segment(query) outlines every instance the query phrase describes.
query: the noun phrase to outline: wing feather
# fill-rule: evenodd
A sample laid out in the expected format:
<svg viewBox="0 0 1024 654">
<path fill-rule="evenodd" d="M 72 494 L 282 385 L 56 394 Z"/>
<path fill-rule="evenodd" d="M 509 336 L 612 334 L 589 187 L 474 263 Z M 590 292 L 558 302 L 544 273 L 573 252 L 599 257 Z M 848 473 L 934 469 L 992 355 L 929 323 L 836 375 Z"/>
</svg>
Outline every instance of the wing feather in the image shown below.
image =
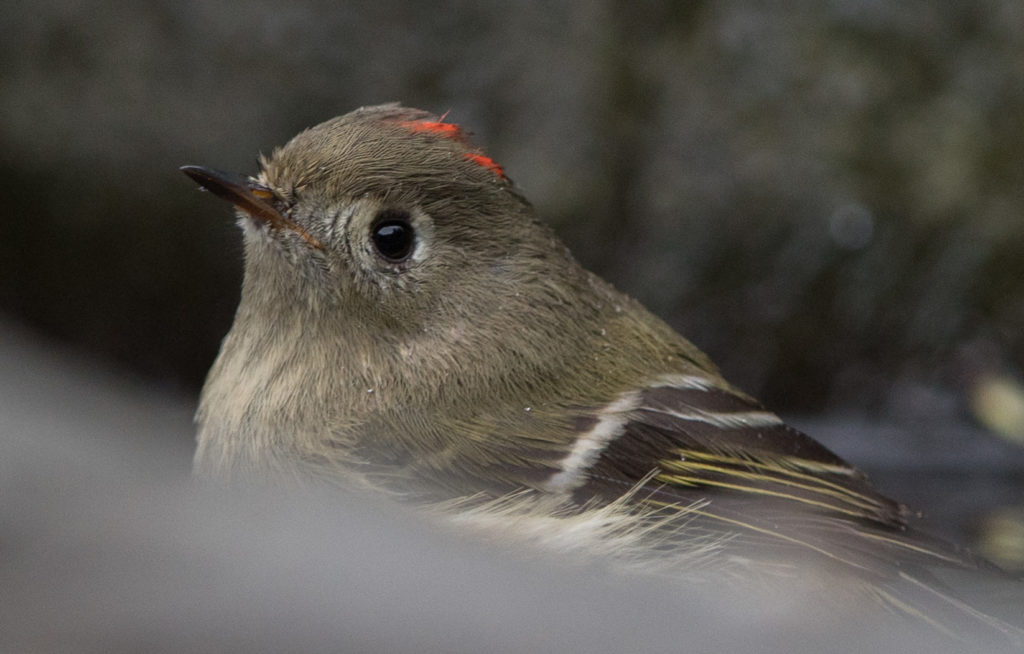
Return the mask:
<svg viewBox="0 0 1024 654">
<path fill-rule="evenodd" d="M 639 510 L 650 510 L 662 524 L 671 524 L 663 515 L 676 509 L 686 514 L 686 526 L 678 531 L 678 538 L 718 539 L 726 553 L 776 563 L 809 558 L 854 576 L 890 607 L 952 631 L 985 622 L 1016 641 L 1021 631 L 973 607 L 934 573 L 941 569 L 971 570 L 1004 582 L 1009 580 L 991 564 L 939 539 L 932 538 L 910 527 L 911 512 L 872 487 L 865 475 L 822 445 L 784 423 L 752 399 L 721 387 L 682 387 L 663 385 L 645 389 L 629 408 L 618 431 L 585 472 L 585 480 L 574 487 L 573 498 L 582 506 L 598 497 L 612 502 L 629 490 Z"/>
</svg>

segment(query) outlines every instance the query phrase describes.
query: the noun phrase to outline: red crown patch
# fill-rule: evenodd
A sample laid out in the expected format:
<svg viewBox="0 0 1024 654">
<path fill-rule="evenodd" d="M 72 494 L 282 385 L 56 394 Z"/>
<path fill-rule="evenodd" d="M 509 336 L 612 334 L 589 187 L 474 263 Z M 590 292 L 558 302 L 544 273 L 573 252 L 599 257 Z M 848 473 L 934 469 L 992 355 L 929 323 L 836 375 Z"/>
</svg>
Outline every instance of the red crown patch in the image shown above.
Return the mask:
<svg viewBox="0 0 1024 654">
<path fill-rule="evenodd" d="M 465 133 L 459 125 L 451 123 L 446 123 L 442 120 L 436 121 L 420 120 L 399 122 L 398 124 L 414 133 L 428 132 L 457 142 L 467 147 L 472 148 Z M 502 167 L 489 157 L 475 149 L 463 155 L 465 159 L 489 170 L 502 179 L 507 180 Z"/>
</svg>

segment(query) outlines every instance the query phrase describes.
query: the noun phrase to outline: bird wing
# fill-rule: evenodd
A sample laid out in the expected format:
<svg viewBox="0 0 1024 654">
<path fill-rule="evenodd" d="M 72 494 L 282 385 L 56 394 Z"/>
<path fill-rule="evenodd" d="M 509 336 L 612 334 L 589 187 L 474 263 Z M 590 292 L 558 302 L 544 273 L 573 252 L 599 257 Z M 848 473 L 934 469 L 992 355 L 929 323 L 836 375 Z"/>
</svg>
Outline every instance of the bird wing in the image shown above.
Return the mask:
<svg viewBox="0 0 1024 654">
<path fill-rule="evenodd" d="M 907 509 L 874 489 L 863 474 L 822 445 L 788 425 L 753 400 L 723 388 L 689 388 L 661 384 L 642 390 L 629 410 L 618 434 L 613 437 L 587 472 L 589 481 L 580 489 L 583 494 L 600 494 L 605 486 L 632 486 L 655 469 L 659 472 L 648 482 L 656 496 L 669 500 L 712 492 L 787 505 L 809 511 L 874 522 L 894 528 L 906 526 Z"/>
<path fill-rule="evenodd" d="M 808 559 L 855 577 L 890 606 L 953 634 L 977 624 L 993 626 L 1014 640 L 1022 633 L 1002 620 L 1024 625 L 1022 611 L 986 606 L 985 597 L 965 597 L 949 584 L 949 571 L 972 571 L 1000 583 L 1013 583 L 991 564 L 955 546 L 915 530 L 908 523 L 914 517 L 905 507 L 873 489 L 864 474 L 822 445 L 788 425 L 752 399 L 726 387 L 669 381 L 635 392 L 614 416 L 614 431 L 568 485 L 577 505 L 619 501 L 625 496 L 651 519 L 673 529 L 679 538 L 718 542 L 728 556 L 762 561 L 789 562 Z M 611 417 L 597 411 L 586 435 Z M 684 516 L 685 527 L 671 515 Z M 1024 593 L 1016 588 L 1018 602 Z"/>
</svg>

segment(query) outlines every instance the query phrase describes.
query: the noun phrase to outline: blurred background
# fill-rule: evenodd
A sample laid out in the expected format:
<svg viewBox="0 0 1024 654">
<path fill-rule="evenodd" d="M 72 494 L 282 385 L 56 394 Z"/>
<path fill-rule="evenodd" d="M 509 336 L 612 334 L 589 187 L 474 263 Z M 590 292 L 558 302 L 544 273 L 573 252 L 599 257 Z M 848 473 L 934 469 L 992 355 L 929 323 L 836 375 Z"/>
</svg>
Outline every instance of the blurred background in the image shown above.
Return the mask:
<svg viewBox="0 0 1024 654">
<path fill-rule="evenodd" d="M 0 190 L 7 208 L 0 224 L 0 326 L 8 393 L 24 374 L 46 380 L 55 361 L 78 357 L 119 388 L 145 388 L 154 404 L 186 417 L 236 308 L 241 272 L 241 244 L 230 210 L 177 172 L 182 163 L 255 173 L 255 159 L 304 128 L 362 105 L 395 100 L 441 113 L 469 129 L 569 244 L 582 262 L 649 306 L 713 356 L 728 378 L 868 472 L 882 489 L 923 511 L 932 530 L 976 548 L 1011 569 L 1024 570 L 1024 156 L 1024 5 L 1014 0 L 980 0 L 971 3 L 855 1 L 768 3 L 751 1 L 399 2 L 394 0 L 243 2 L 4 1 L 0 64 Z M 172 464 L 186 470 L 193 434 L 186 418 L 150 439 L 172 440 Z M 143 439 L 148 413 L 135 413 L 119 439 Z M 70 409 L 40 401 L 38 415 Z"/>
</svg>

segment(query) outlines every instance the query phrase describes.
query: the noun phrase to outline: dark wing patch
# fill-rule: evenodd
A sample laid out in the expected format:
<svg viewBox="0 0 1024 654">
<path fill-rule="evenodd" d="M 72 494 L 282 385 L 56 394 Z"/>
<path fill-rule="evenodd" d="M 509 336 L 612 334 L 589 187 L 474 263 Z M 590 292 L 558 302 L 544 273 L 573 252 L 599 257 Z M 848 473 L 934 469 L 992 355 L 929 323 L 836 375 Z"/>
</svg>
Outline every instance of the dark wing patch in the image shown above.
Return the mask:
<svg viewBox="0 0 1024 654">
<path fill-rule="evenodd" d="M 690 389 L 663 386 L 643 390 L 640 406 L 637 410 L 636 421 L 653 426 L 660 426 L 670 431 L 683 428 L 708 447 L 719 451 L 762 452 L 768 455 L 793 457 L 820 464 L 841 467 L 858 476 L 863 476 L 833 453 L 816 441 L 777 420 L 775 424 L 759 429 L 754 425 L 744 429 L 741 416 L 760 413 L 776 418 L 755 401 L 718 388 Z M 728 416 L 736 416 L 737 428 L 724 429 L 700 419 L 715 415 L 720 422 L 728 421 Z"/>
<path fill-rule="evenodd" d="M 897 529 L 905 526 L 906 508 L 874 490 L 862 474 L 819 443 L 787 425 L 752 400 L 717 388 L 704 390 L 664 386 L 643 390 L 639 404 L 629 415 L 620 435 L 611 441 L 588 472 L 589 481 L 577 490 L 577 498 L 602 493 L 602 486 L 612 484 L 606 491 L 619 494 L 623 486 L 631 487 L 654 470 L 659 470 L 650 483 L 659 497 L 674 497 L 681 502 L 693 501 L 713 493 L 747 500 L 753 505 L 768 500 L 802 510 L 845 517 L 851 520 L 871 520 Z"/>
<path fill-rule="evenodd" d="M 983 594 L 967 595 L 943 582 L 945 571 L 968 571 L 995 585 L 1014 583 L 985 561 L 955 547 L 907 527 L 908 510 L 871 487 L 864 475 L 820 444 L 784 424 L 753 401 L 725 390 L 661 386 L 643 391 L 618 432 L 586 471 L 586 480 L 575 488 L 573 498 L 583 507 L 596 501 L 612 501 L 628 493 L 639 509 L 672 532 L 657 548 L 671 551 L 675 539 L 719 542 L 724 555 L 788 565 L 804 559 L 857 578 L 891 609 L 923 621 L 956 637 L 993 627 L 996 637 L 1020 644 L 1019 615 L 987 600 Z"/>
</svg>

